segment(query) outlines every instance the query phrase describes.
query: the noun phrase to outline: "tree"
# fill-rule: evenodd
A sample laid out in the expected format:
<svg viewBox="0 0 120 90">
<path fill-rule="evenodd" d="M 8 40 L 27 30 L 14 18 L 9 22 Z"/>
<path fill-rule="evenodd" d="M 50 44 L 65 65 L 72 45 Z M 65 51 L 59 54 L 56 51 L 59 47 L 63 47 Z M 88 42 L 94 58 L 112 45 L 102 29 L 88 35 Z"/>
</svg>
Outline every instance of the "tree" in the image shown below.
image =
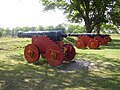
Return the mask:
<svg viewBox="0 0 120 90">
<path fill-rule="evenodd" d="M 0 37 L 2 37 L 2 31 L 0 31 Z"/>
<path fill-rule="evenodd" d="M 85 32 L 85 28 L 83 26 L 75 25 L 68 25 L 68 29 L 65 31 L 68 33 L 84 33 Z"/>
<path fill-rule="evenodd" d="M 114 25 L 110 24 L 102 24 L 101 27 L 101 32 L 104 33 L 116 34 L 120 33 L 119 32 L 118 28 Z"/>
<path fill-rule="evenodd" d="M 0 27 L 0 36 L 1 38 L 4 34 L 4 29 Z"/>
<path fill-rule="evenodd" d="M 8 28 L 4 29 L 5 31 L 5 36 L 12 36 L 12 30 L 11 32 L 10 28 L 6 27 Z"/>
<path fill-rule="evenodd" d="M 13 34 L 12 32 L 13 35 L 11 36 L 17 36 L 18 32 L 18 31 L 22 31 L 22 28 L 20 27 L 16 27 L 12 29 Z"/>
<path fill-rule="evenodd" d="M 50 25 L 52 26 L 48 26 L 47 25 L 46 30 L 55 30 L 54 26 Z"/>
<path fill-rule="evenodd" d="M 37 31 L 37 27 L 29 27 L 31 31 Z"/>
<path fill-rule="evenodd" d="M 22 31 L 31 31 L 31 28 L 26 26 L 24 27 L 22 27 Z"/>
<path fill-rule="evenodd" d="M 103 23 L 107 23 L 108 21 L 108 20 L 107 16 L 110 10 L 114 5 L 116 3 L 115 1 L 117 0 L 41 0 L 43 5 L 45 6 L 44 10 L 52 10 L 57 8 L 63 10 L 64 10 L 64 12 L 66 15 L 69 21 L 77 23 L 81 23 L 79 22 L 84 21 L 85 23 L 86 31 L 87 33 L 91 33 L 94 28 L 94 27 L 98 27 L 97 31 L 98 30 L 99 32 L 101 24 Z"/>
<path fill-rule="evenodd" d="M 118 27 L 116 28 L 120 28 L 120 0 L 116 0 L 116 2 L 111 10 L 109 14 L 110 16 L 110 21 L 116 26 Z"/>
<path fill-rule="evenodd" d="M 38 27 L 38 31 L 44 31 L 45 30 L 43 26 L 39 25 Z"/>
<path fill-rule="evenodd" d="M 56 26 L 55 29 L 56 30 L 61 30 L 65 31 L 65 29 L 64 25 L 60 24 Z"/>
</svg>

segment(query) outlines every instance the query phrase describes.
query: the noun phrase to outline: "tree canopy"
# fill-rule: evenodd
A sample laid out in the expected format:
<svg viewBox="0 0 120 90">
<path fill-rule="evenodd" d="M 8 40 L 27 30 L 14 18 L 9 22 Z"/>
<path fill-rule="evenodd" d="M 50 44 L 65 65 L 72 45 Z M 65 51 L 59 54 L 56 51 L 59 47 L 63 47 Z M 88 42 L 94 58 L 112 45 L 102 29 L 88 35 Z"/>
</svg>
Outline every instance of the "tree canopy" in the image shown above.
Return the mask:
<svg viewBox="0 0 120 90">
<path fill-rule="evenodd" d="M 120 1 L 118 0 L 40 0 L 45 7 L 44 9 L 45 11 L 48 10 L 53 10 L 57 8 L 63 10 L 65 15 L 66 15 L 68 20 L 72 22 L 79 23 L 82 21 L 86 22 L 85 23 L 86 31 L 87 33 L 91 33 L 94 28 L 97 27 L 98 27 L 99 30 L 100 25 L 104 23 L 104 24 L 109 22 L 111 19 L 115 24 L 119 23 L 119 22 L 114 15 L 115 14 L 120 12 L 120 10 L 118 10 L 118 8 L 119 4 L 116 4 Z"/>
<path fill-rule="evenodd" d="M 111 10 L 110 14 L 108 15 L 110 15 L 110 19 L 113 23 L 115 25 L 119 28 L 120 28 L 120 0 L 117 0 L 112 9 Z"/>
</svg>

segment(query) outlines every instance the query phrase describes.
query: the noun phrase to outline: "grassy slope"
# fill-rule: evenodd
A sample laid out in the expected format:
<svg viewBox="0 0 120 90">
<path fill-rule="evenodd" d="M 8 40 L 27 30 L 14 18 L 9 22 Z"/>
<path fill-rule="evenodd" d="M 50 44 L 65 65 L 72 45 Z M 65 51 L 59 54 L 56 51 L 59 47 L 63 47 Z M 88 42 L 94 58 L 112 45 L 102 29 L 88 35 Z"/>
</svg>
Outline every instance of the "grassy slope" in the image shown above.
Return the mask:
<svg viewBox="0 0 120 90">
<path fill-rule="evenodd" d="M 0 90 L 74 90 L 72 89 L 79 90 L 119 90 L 120 86 L 119 84 L 120 80 L 120 36 L 118 35 L 112 35 L 112 37 L 113 41 L 106 46 L 100 46 L 100 49 L 94 50 L 87 50 L 89 49 L 80 50 L 76 49 L 77 54 L 75 58 L 75 60 L 80 60 L 82 59 L 90 61 L 93 65 L 87 70 L 83 70 L 72 72 L 59 72 L 60 68 L 65 69 L 65 66 L 57 67 L 53 67 L 46 64 L 40 65 L 28 64 L 24 59 L 23 53 L 24 49 L 24 46 L 30 43 L 31 41 L 30 39 L 10 38 L 0 38 Z"/>
</svg>

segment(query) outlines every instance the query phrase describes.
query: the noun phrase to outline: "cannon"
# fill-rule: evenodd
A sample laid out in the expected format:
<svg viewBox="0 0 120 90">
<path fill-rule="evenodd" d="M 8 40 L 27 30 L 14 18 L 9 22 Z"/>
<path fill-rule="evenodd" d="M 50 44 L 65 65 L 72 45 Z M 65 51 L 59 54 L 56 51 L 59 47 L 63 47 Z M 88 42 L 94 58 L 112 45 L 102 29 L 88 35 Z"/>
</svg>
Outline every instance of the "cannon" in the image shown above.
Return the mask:
<svg viewBox="0 0 120 90">
<path fill-rule="evenodd" d="M 110 35 L 106 34 L 101 34 L 87 33 L 81 33 L 79 34 L 73 33 L 67 35 L 70 36 L 74 36 L 78 37 L 75 43 L 76 47 L 80 49 L 86 48 L 87 47 L 91 49 L 95 49 L 99 47 L 101 45 L 107 45 L 108 42 L 111 42 L 112 38 L 111 40 Z"/>
<path fill-rule="evenodd" d="M 97 34 L 89 33 L 82 33 L 80 34 L 72 33 L 67 36 L 76 36 L 77 38 L 76 42 L 75 40 L 75 45 L 78 49 L 82 49 L 87 47 L 87 46 L 91 49 L 95 49 L 99 47 L 99 43 L 98 40 L 94 39 L 94 36 Z"/>
<path fill-rule="evenodd" d="M 32 38 L 32 43 L 27 45 L 24 50 L 24 54 L 25 58 L 26 59 L 28 63 L 34 63 L 38 61 L 40 57 L 41 58 L 45 58 L 49 65 L 54 66 L 58 66 L 65 62 L 69 62 L 72 61 L 75 56 L 76 53 L 74 47 L 70 44 L 63 44 L 65 43 L 61 40 L 65 37 L 67 37 L 67 36 L 63 31 L 59 30 L 55 31 L 34 31 L 24 32 L 20 32 L 18 33 L 18 37 L 23 37 Z"/>
<path fill-rule="evenodd" d="M 112 41 L 112 39 L 111 39 L 109 34 L 99 34 L 94 37 L 97 41 L 98 39 L 99 44 L 102 45 L 107 45 L 107 43 Z"/>
</svg>

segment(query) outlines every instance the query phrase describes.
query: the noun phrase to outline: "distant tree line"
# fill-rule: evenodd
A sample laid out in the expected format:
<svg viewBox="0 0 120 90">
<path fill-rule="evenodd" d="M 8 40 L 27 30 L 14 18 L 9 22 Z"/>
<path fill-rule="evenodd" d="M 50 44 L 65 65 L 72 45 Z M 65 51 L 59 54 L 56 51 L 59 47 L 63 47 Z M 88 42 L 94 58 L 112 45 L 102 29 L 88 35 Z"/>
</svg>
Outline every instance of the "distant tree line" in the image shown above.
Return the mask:
<svg viewBox="0 0 120 90">
<path fill-rule="evenodd" d="M 60 24 L 56 26 L 50 26 L 44 27 L 40 25 L 37 27 L 27 27 L 29 26 L 23 27 L 16 27 L 11 29 L 9 28 L 0 28 L 0 37 L 4 37 L 8 36 L 12 37 L 16 37 L 19 31 L 24 31 L 22 32 L 31 31 L 43 31 L 58 30 L 62 30 L 66 33 L 85 33 L 86 31 L 84 26 L 77 25 L 65 24 Z M 103 25 L 102 25 L 101 29 L 101 33 L 103 33 L 116 34 L 120 33 L 119 28 L 115 27 L 111 25 L 105 25 L 107 24 Z M 93 30 L 93 33 L 96 33 L 96 30 Z"/>
</svg>

